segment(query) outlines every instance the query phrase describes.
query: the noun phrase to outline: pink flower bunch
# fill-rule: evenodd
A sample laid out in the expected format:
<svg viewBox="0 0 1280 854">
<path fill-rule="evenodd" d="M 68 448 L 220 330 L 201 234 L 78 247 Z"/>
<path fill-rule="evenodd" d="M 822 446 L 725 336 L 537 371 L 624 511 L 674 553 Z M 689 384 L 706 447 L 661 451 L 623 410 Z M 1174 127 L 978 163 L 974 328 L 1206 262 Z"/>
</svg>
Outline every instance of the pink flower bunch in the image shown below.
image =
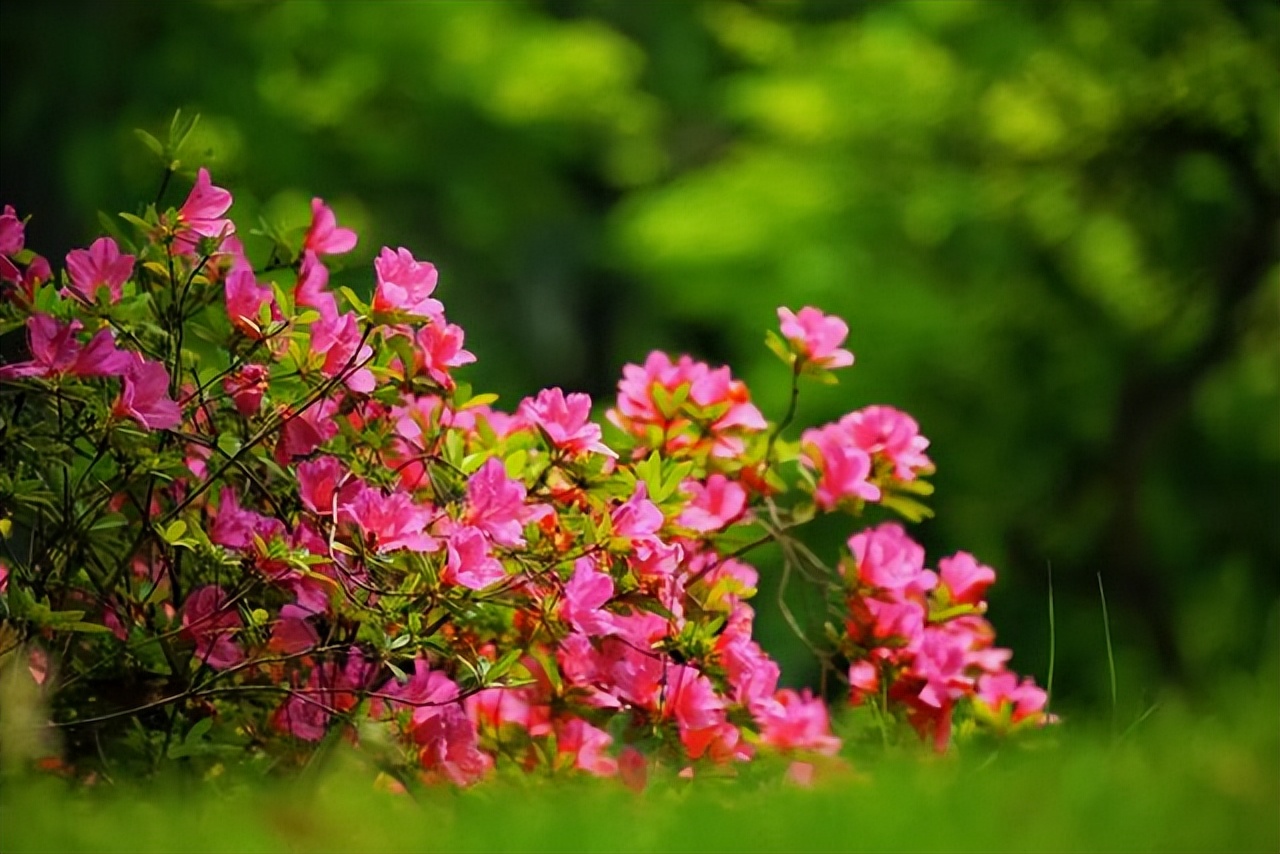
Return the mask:
<svg viewBox="0 0 1280 854">
<path fill-rule="evenodd" d="M 743 382 L 733 379 L 728 367 L 712 368 L 685 355 L 673 362 L 667 354 L 654 350 L 642 366 L 631 364 L 624 366 L 616 405 L 607 412 L 607 419 L 637 441 L 637 454 L 656 449 L 669 454 L 732 459 L 743 454 L 750 439 L 768 427 L 764 417 L 750 401 L 750 393 Z"/>
<path fill-rule="evenodd" d="M 825 704 L 808 692 L 779 688 L 780 668 L 754 637 L 757 570 L 745 561 L 744 538 L 783 539 L 812 515 L 805 484 L 821 509 L 859 509 L 933 470 L 914 420 L 894 409 L 872 406 L 802 434 L 800 446 L 775 441 L 792 416 L 772 428 L 730 369 L 657 352 L 626 368 L 607 418 L 623 435 L 611 448 L 585 394 L 550 387 L 505 410 L 454 377 L 475 359 L 436 295 L 437 270 L 405 249 L 383 248 L 373 263 L 371 305 L 329 289 L 328 258 L 351 251 L 358 237 L 318 198 L 301 245 L 272 251 L 292 268 L 258 273 L 227 214 L 233 199 L 202 170 L 182 207 L 133 219 L 137 242 L 104 238 L 69 254 L 61 288 L 38 272 L 13 209 L 0 216 L 0 273 L 6 283 L 0 321 L 26 325 L 29 357 L 0 367 L 0 382 L 22 384 L 24 395 L 0 395 L 0 417 L 23 442 L 0 447 L 0 462 L 43 489 L 15 511 L 22 524 L 58 535 L 6 570 L 7 596 L 38 579 L 50 613 L 82 615 L 54 621 L 31 609 L 19 629 L 61 651 L 54 671 L 85 676 L 108 664 L 141 685 L 139 648 L 175 673 L 196 674 L 177 715 L 196 715 L 253 736 L 247 748 L 299 763 L 331 731 L 357 742 L 372 727 L 389 737 L 381 747 L 415 779 L 469 785 L 506 768 L 615 777 L 641 789 L 651 765 L 671 763 L 688 775 L 707 765 L 726 773 L 758 755 L 786 757 L 793 779 L 807 781 L 840 750 Z M 941 746 L 958 712 L 1003 731 L 1046 719 L 1040 689 L 1010 674 L 982 612 L 994 572 L 962 552 L 926 570 L 923 551 L 898 525 L 886 524 L 851 537 L 840 593 L 849 608 L 841 643 L 854 702 L 879 702 Z M 843 320 L 808 309 L 778 310 L 793 380 L 851 363 Z M 92 679 L 72 678 L 57 708 L 78 708 L 86 717 L 131 713 L 86 690 Z M 68 572 L 66 554 L 86 555 L 86 572 Z"/>
<path fill-rule="evenodd" d="M 915 419 L 891 407 L 876 405 L 849 413 L 834 423 L 805 431 L 802 437 L 803 464 L 817 471 L 819 477 L 814 490 L 815 501 L 822 509 L 829 510 L 850 501 L 879 502 L 884 487 L 896 481 L 906 483 L 933 471 L 932 463 L 924 452 L 930 442 L 919 434 Z"/>
<path fill-rule="evenodd" d="M 848 675 L 853 703 L 878 702 L 881 695 L 903 708 L 912 726 L 942 751 L 949 742 L 954 711 L 963 702 L 982 707 L 989 717 L 1005 715 L 1008 723 L 1045 722 L 1045 693 L 1028 680 L 1021 681 L 1004 668 L 1012 652 L 994 646 L 995 631 L 984 617 L 986 588 L 994 581 L 995 573 L 964 551 L 940 561 L 938 573 L 924 567 L 924 550 L 893 522 L 857 533 L 849 540 L 850 555 L 843 565 L 847 586 L 848 617 L 845 625 L 852 661 Z"/>
<path fill-rule="evenodd" d="M 19 218 L 12 205 L 5 205 L 0 216 L 0 294 L 8 292 L 11 298 L 30 304 L 38 287 L 52 278 L 52 269 L 45 258 L 25 248 L 25 221 Z"/>
</svg>

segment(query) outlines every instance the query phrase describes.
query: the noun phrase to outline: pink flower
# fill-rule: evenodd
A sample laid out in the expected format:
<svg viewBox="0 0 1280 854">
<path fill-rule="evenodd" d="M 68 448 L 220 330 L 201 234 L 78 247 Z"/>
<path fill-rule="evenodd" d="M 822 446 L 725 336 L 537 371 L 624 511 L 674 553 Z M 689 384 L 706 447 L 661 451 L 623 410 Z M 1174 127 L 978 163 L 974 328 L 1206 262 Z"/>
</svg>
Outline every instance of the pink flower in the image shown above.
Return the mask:
<svg viewBox="0 0 1280 854">
<path fill-rule="evenodd" d="M 286 465 L 298 457 L 306 456 L 337 435 L 339 429 L 333 418 L 338 409 L 338 402 L 331 398 L 326 398 L 297 414 L 287 407 L 282 408 L 281 413 L 284 420 L 275 450 L 275 459 L 282 465 Z"/>
<path fill-rule="evenodd" d="M 457 325 L 433 320 L 418 331 L 415 340 L 416 370 L 425 373 L 435 382 L 445 389 L 452 390 L 455 384 L 448 369 L 463 366 L 475 362 L 475 355 L 462 348 L 465 332 Z"/>
<path fill-rule="evenodd" d="M 456 786 L 469 786 L 481 780 L 493 765 L 493 759 L 479 750 L 476 729 L 459 702 L 454 703 L 415 727 L 412 734 L 415 742 L 419 745 L 419 762 L 425 770 L 438 773 Z"/>
<path fill-rule="evenodd" d="M 278 655 L 295 655 L 313 648 L 319 644 L 319 635 L 309 621 L 313 613 L 294 604 L 288 604 L 281 608 L 279 620 L 274 624 L 268 644 L 268 651 Z"/>
<path fill-rule="evenodd" d="M 33 359 L 0 367 L 0 378 L 72 376 L 112 376 L 124 374 L 134 363 L 134 354 L 116 348 L 112 333 L 107 329 L 101 329 L 83 348 L 75 336 L 83 327 L 77 319 L 64 326 L 47 314 L 35 313 L 27 318 L 28 343 Z"/>
<path fill-rule="evenodd" d="M 231 397 L 239 414 L 244 417 L 253 416 L 259 411 L 263 397 L 267 389 L 268 368 L 258 364 L 248 364 L 240 367 L 224 378 L 222 385 L 224 392 Z"/>
<path fill-rule="evenodd" d="M 226 305 L 228 316 L 234 326 L 249 338 L 262 339 L 266 331 L 263 308 L 268 308 L 266 319 L 277 322 L 283 319 L 271 288 L 267 286 L 258 286 L 252 271 L 248 266 L 238 266 L 227 276 L 224 286 Z"/>
<path fill-rule="evenodd" d="M 745 489 L 739 484 L 718 473 L 709 475 L 705 483 L 695 480 L 686 480 L 682 485 L 682 490 L 692 496 L 692 500 L 676 520 L 678 524 L 701 533 L 719 531 L 741 518 L 746 510 L 747 493 Z"/>
<path fill-rule="evenodd" d="M 345 664 L 341 665 L 335 661 L 325 661 L 313 667 L 304 690 L 291 692 L 286 700 L 273 716 L 273 725 L 278 729 L 308 741 L 318 741 L 325 735 L 331 716 L 348 711 L 356 706 L 377 669 L 354 647 L 349 653 Z"/>
<path fill-rule="evenodd" d="M 310 348 L 312 353 L 325 356 L 321 371 L 325 376 L 332 377 L 343 375 L 349 388 L 354 391 L 365 394 L 373 391 L 376 386 L 376 379 L 371 371 L 364 367 L 373 355 L 373 348 L 367 344 L 361 345 L 362 337 L 357 316 L 352 311 L 339 315 L 335 313 L 331 315 L 324 315 L 311 326 Z"/>
<path fill-rule="evenodd" d="M 25 242 L 25 224 L 17 215 L 15 209 L 10 205 L 5 205 L 0 216 L 0 256 L 12 257 L 22 250 Z"/>
<path fill-rule="evenodd" d="M 668 713 L 674 715 L 682 733 L 713 728 L 724 721 L 725 703 L 716 693 L 711 681 L 696 669 L 685 665 L 667 666 L 667 693 Z"/>
<path fill-rule="evenodd" d="M 638 480 L 632 495 L 627 501 L 613 510 L 611 514 L 614 536 L 630 538 L 634 541 L 654 538 L 663 525 L 665 520 L 661 510 L 647 496 L 647 486 L 643 480 Z"/>
<path fill-rule="evenodd" d="M 312 199 L 312 222 L 304 238 L 304 250 L 320 255 L 342 254 L 351 251 L 357 243 L 357 234 L 351 229 L 337 226 L 334 212 L 318 197 Z"/>
<path fill-rule="evenodd" d="M 918 473 L 932 471 L 932 462 L 924 452 L 930 441 L 919 434 L 918 424 L 908 415 L 890 406 L 874 405 L 849 414 L 840 419 L 839 426 L 851 436 L 854 444 L 872 456 L 882 456 L 893 464 L 895 478 L 905 481 L 913 481 Z"/>
<path fill-rule="evenodd" d="M 118 302 L 122 295 L 122 286 L 131 277 L 135 259 L 133 255 L 121 254 L 117 244 L 111 237 L 103 237 L 95 241 L 88 250 L 79 249 L 71 251 L 66 258 L 66 265 L 71 281 L 70 289 L 89 302 L 95 301 L 99 287 L 106 286 L 110 293 L 109 302 Z"/>
<path fill-rule="evenodd" d="M 331 318 L 337 315 L 338 309 L 336 298 L 328 291 L 329 273 L 327 268 L 313 251 L 304 250 L 300 263 L 298 275 L 294 291 L 295 305 L 311 307 L 318 310 L 322 318 Z"/>
<path fill-rule="evenodd" d="M 922 594 L 936 586 L 937 577 L 924 568 L 924 549 L 912 540 L 898 523 L 885 523 L 854 535 L 847 542 L 855 560 L 858 580 L 870 587 L 900 595 Z"/>
<path fill-rule="evenodd" d="M 580 718 L 574 717 L 561 722 L 556 726 L 557 752 L 561 754 L 568 754 L 574 756 L 574 767 L 596 776 L 611 777 L 618 773 L 618 762 L 603 752 L 614 741 L 609 734 L 589 724 Z"/>
<path fill-rule="evenodd" d="M 447 559 L 442 577 L 446 582 L 463 586 L 475 590 L 482 590 L 505 579 L 507 575 L 501 562 L 490 554 L 488 543 L 482 531 L 472 527 L 461 527 L 450 536 L 447 545 Z"/>
<path fill-rule="evenodd" d="M 488 460 L 470 478 L 467 485 L 467 508 L 464 518 L 467 523 L 483 531 L 496 544 L 507 547 L 520 547 L 525 545 L 523 529 L 528 522 L 546 515 L 546 510 L 525 505 L 526 491 L 524 484 L 508 477 L 501 459 L 494 456 Z"/>
<path fill-rule="evenodd" d="M 187 598 L 183 606 L 182 617 L 183 636 L 195 642 L 197 659 L 217 670 L 226 670 L 239 664 L 245 660 L 244 652 L 234 639 L 234 635 L 243 627 L 238 611 L 227 603 L 227 594 L 214 584 L 195 589 Z"/>
<path fill-rule="evenodd" d="M 560 606 L 560 617 L 585 636 L 597 636 L 611 634 L 616 631 L 613 615 L 600 609 L 614 596 L 614 585 L 610 576 L 596 569 L 594 561 L 589 558 L 581 558 L 576 561 L 574 574 L 565 585 L 563 599 Z"/>
<path fill-rule="evenodd" d="M 590 422 L 591 399 L 587 394 L 573 393 L 566 396 L 560 388 L 543 389 L 535 398 L 525 398 L 519 406 L 518 413 L 527 422 L 538 427 L 554 447 L 578 454 L 594 451 L 616 458 L 617 454 L 602 442 L 602 431 L 599 425 Z"/>
<path fill-rule="evenodd" d="M 377 282 L 371 309 L 376 313 L 391 313 L 396 312 L 442 320 L 443 306 L 439 301 L 429 297 L 437 285 L 437 270 L 431 263 L 416 261 L 407 249 L 401 248 L 394 251 L 384 246 L 375 263 Z"/>
<path fill-rule="evenodd" d="M 797 315 L 781 306 L 777 311 L 783 336 L 792 344 L 793 350 L 802 360 L 821 368 L 832 369 L 852 365 L 854 361 L 852 353 L 840 347 L 848 335 L 848 325 L 839 317 L 824 314 L 814 307 L 803 307 Z"/>
<path fill-rule="evenodd" d="M 814 495 L 816 503 L 824 509 L 831 510 L 846 500 L 855 499 L 878 501 L 881 496 L 880 489 L 869 481 L 872 470 L 871 458 L 868 453 L 855 445 L 850 437 L 835 423 L 820 428 L 806 430 L 802 435 L 803 464 L 818 470 L 820 476 Z"/>
<path fill-rule="evenodd" d="M 1017 675 L 1008 671 L 980 675 L 977 682 L 977 698 L 994 714 L 998 716 L 1008 711 L 1010 724 L 1016 724 L 1024 720 L 1042 715 L 1047 701 L 1047 694 L 1028 677 L 1019 681 Z"/>
<path fill-rule="evenodd" d="M 618 767 L 619 775 L 623 783 L 634 792 L 642 792 L 647 784 L 648 765 L 644 754 L 631 745 L 626 745 L 620 752 L 618 758 Z"/>
<path fill-rule="evenodd" d="M 330 456 L 321 456 L 315 459 L 300 463 L 296 469 L 300 498 L 304 506 L 311 511 L 324 516 L 334 514 L 335 498 L 338 506 L 347 505 L 366 487 L 363 482 L 351 475 L 337 458 Z"/>
<path fill-rule="evenodd" d="M 196 182 L 186 200 L 177 213 L 177 223 L 175 247 L 183 254 L 191 254 L 195 249 L 196 237 L 219 238 L 235 234 L 235 224 L 223 216 L 232 204 L 231 192 L 213 185 L 207 169 L 201 168 L 198 173 Z"/>
<path fill-rule="evenodd" d="M 242 551 L 253 548 L 255 538 L 268 542 L 283 535 L 285 531 L 284 525 L 280 520 L 242 508 L 234 490 L 225 486 L 220 493 L 218 506 L 214 520 L 207 530 L 211 542 L 233 550 Z"/>
<path fill-rule="evenodd" d="M 424 531 L 436 514 L 432 508 L 416 504 L 408 493 L 398 491 L 386 496 L 378 489 L 365 487 L 345 509 L 366 538 L 380 554 L 401 549 L 417 552 L 433 552 L 439 549 L 439 542 Z"/>
<path fill-rule="evenodd" d="M 182 422 L 182 414 L 178 405 L 169 395 L 170 375 L 161 362 L 149 361 L 136 354 L 134 364 L 124 373 L 121 391 L 113 409 L 114 415 L 132 418 L 148 430 L 177 428 Z"/>
<path fill-rule="evenodd" d="M 822 700 L 813 697 L 807 689 L 801 695 L 790 689 L 781 689 L 775 696 L 773 703 L 764 705 L 756 716 L 762 728 L 761 737 L 762 742 L 777 749 L 787 751 L 811 751 L 830 756 L 838 752 L 841 741 L 831 733 L 826 707 Z"/>
<path fill-rule="evenodd" d="M 768 425 L 758 409 L 751 404 L 748 390 L 741 381 L 733 380 L 727 367 L 713 369 L 684 355 L 674 364 L 664 352 L 650 352 L 643 366 L 625 365 L 616 406 L 605 414 L 619 428 L 652 447 L 659 447 L 668 451 L 688 450 L 722 458 L 736 457 L 745 449 L 745 435 L 765 429 Z"/>
<path fill-rule="evenodd" d="M 726 633 L 717 645 L 721 663 L 725 670 L 734 701 L 755 713 L 771 704 L 775 693 L 780 675 L 779 667 L 750 636 L 749 631 L 745 633 Z"/>
<path fill-rule="evenodd" d="M 973 686 L 973 679 L 966 675 L 966 668 L 969 663 L 970 640 L 965 635 L 928 626 L 924 631 L 910 668 L 912 676 L 924 680 L 925 684 L 919 693 L 919 700 L 926 705 L 940 709 L 949 707 L 954 701 L 968 692 Z"/>
<path fill-rule="evenodd" d="M 978 563 L 971 554 L 961 551 L 950 557 L 941 559 L 938 564 L 941 581 L 949 592 L 951 602 L 976 605 L 982 602 L 986 589 L 996 580 L 996 573 L 991 567 Z"/>
</svg>

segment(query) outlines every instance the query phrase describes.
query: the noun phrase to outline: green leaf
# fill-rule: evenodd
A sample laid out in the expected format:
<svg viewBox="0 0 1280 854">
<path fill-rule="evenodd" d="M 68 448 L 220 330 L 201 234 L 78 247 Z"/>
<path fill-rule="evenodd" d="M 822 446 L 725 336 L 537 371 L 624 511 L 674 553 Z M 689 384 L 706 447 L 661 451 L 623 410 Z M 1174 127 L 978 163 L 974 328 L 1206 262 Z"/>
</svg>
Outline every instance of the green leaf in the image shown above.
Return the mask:
<svg viewBox="0 0 1280 854">
<path fill-rule="evenodd" d="M 105 625 L 90 623 L 82 621 L 75 621 L 58 627 L 69 631 L 93 634 L 110 634 L 112 630 Z"/>
<path fill-rule="evenodd" d="M 161 533 L 161 537 L 169 544 L 175 544 L 180 540 L 187 530 L 187 526 L 185 521 L 178 519 L 169 524 Z"/>
<path fill-rule="evenodd" d="M 368 314 L 369 308 L 355 293 L 349 286 L 342 286 L 337 289 L 347 300 L 349 308 L 362 317 Z"/>
<path fill-rule="evenodd" d="M 779 334 L 771 330 L 766 332 L 765 343 L 768 348 L 776 355 L 789 367 L 793 366 L 796 358 L 795 354 L 791 350 L 789 346 Z"/>
<path fill-rule="evenodd" d="M 896 512 L 910 522 L 919 522 L 934 515 L 932 510 L 925 505 L 906 496 L 891 494 L 884 494 L 881 499 L 880 504 Z"/>
<path fill-rule="evenodd" d="M 146 131 L 142 129 L 134 129 L 134 133 L 155 156 L 162 161 L 166 160 L 164 146 L 156 138 Z"/>
</svg>

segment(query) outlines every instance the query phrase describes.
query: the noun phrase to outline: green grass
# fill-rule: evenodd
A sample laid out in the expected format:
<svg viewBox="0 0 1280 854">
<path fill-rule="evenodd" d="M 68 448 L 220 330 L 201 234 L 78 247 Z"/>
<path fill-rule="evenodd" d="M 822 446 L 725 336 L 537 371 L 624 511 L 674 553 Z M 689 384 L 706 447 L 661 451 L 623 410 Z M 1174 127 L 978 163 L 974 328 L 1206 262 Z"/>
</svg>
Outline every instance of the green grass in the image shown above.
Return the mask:
<svg viewBox="0 0 1280 854">
<path fill-rule="evenodd" d="M 1054 734 L 997 746 L 973 746 L 952 756 L 870 754 L 847 772 L 806 791 L 777 781 L 776 769 L 762 769 L 746 778 L 656 782 L 641 796 L 614 782 L 525 780 L 489 783 L 470 790 L 430 789 L 415 798 L 374 789 L 368 771 L 351 755 L 336 755 L 310 780 L 273 784 L 187 780 L 74 790 L 51 778 L 7 780 L 0 802 L 0 850 L 13 852 L 56 851 L 726 851 L 965 850 L 978 851 L 1276 851 L 1280 849 L 1280 675 L 1274 670 L 1225 684 L 1210 714 L 1169 699 L 1119 739 L 1111 737 L 1109 722 L 1065 721 Z"/>
</svg>

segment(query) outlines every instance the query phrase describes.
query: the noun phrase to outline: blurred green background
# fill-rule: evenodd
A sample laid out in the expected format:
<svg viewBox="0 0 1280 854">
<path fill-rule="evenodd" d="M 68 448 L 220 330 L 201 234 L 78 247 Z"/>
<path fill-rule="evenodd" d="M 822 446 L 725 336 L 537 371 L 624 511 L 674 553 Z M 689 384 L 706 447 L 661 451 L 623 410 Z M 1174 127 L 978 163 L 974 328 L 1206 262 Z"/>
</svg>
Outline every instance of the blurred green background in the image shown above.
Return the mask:
<svg viewBox="0 0 1280 854">
<path fill-rule="evenodd" d="M 139 126 L 161 137 L 177 107 L 202 114 L 185 166 L 209 165 L 217 183 L 236 192 L 238 217 L 305 226 L 311 194 L 324 196 L 362 239 L 336 282 L 367 288 L 378 247 L 403 245 L 441 267 L 440 296 L 480 360 L 467 377 L 509 406 L 547 384 L 610 401 L 621 366 L 661 347 L 732 365 L 772 418 L 785 409 L 785 371 L 761 345 L 777 306 L 815 305 L 847 318 L 858 363 L 836 388 L 806 389 L 801 421 L 817 424 L 871 402 L 911 411 L 934 446 L 937 517 L 915 529 L 933 559 L 966 548 L 1001 572 L 990 612 L 1017 669 L 1046 679 L 1050 572 L 1057 615 L 1056 705 L 1069 711 L 1107 702 L 1108 671 L 1097 577 L 1103 577 L 1116 645 L 1122 719 L 1135 719 L 1164 684 L 1196 689 L 1280 650 L 1280 4 L 1202 0 L 1115 2 L 606 2 L 46 2 L 0 1 L 0 19 L 0 199 L 33 216 L 27 242 L 55 261 L 96 234 L 95 211 L 133 211 L 157 191 L 161 168 L 132 133 Z M 776 614 L 777 555 L 761 554 L 760 633 L 793 685 L 814 679 L 815 669 Z M 841 521 L 814 532 L 829 558 L 851 529 Z M 188 185 L 174 183 L 164 202 L 178 204 Z"/>
</svg>

